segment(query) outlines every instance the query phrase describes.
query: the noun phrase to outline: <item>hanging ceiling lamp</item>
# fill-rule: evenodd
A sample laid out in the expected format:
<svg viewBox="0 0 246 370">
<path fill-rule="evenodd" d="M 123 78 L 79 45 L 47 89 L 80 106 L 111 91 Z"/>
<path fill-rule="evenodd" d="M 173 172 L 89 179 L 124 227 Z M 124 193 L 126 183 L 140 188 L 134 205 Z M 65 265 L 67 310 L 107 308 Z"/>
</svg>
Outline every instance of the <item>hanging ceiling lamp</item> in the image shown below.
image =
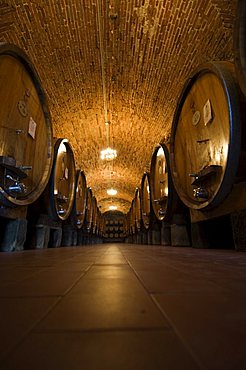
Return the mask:
<svg viewBox="0 0 246 370">
<path fill-rule="evenodd" d="M 111 205 L 110 207 L 109 205 L 109 210 L 117 210 L 117 206 L 113 205 Z"/>
<path fill-rule="evenodd" d="M 117 190 L 116 190 L 112 188 L 111 188 L 107 190 L 107 194 L 113 196 L 117 194 Z"/>
<path fill-rule="evenodd" d="M 103 160 L 112 160 L 117 157 L 117 152 L 116 150 L 109 147 L 103 150 L 101 150 L 100 154 L 100 158 Z"/>
</svg>

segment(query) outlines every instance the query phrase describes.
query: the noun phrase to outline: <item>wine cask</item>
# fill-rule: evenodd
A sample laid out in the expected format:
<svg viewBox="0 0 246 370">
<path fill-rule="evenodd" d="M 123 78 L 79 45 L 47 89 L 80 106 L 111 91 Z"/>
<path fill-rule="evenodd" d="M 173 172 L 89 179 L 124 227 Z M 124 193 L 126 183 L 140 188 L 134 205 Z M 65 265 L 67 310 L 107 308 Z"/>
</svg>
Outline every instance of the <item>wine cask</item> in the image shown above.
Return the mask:
<svg viewBox="0 0 246 370">
<path fill-rule="evenodd" d="M 140 199 L 141 213 L 142 223 L 145 229 L 148 230 L 150 226 L 151 216 L 151 205 L 150 186 L 150 178 L 149 173 L 144 173 L 141 181 L 140 194 Z"/>
<path fill-rule="evenodd" d="M 54 149 L 54 158 L 52 170 L 50 179 L 47 191 L 49 195 L 47 199 L 46 195 L 48 211 L 50 215 L 53 220 L 66 220 L 70 216 L 72 209 L 75 195 L 76 175 L 75 165 L 75 161 L 72 149 L 67 139 L 60 138 L 55 140 Z"/>
<path fill-rule="evenodd" d="M 12 207 L 29 205 L 39 198 L 48 183 L 53 161 L 52 125 L 44 90 L 42 86 L 36 70 L 26 54 L 16 46 L 4 43 L 0 43 L 0 87 L 1 101 L 0 124 L 0 203 L 7 206 Z"/>
<path fill-rule="evenodd" d="M 170 167 L 169 154 L 168 147 L 164 144 L 158 144 L 155 148 L 151 158 L 150 177 L 150 185 L 151 203 L 155 216 L 158 221 L 170 221 L 172 215 L 176 200 L 176 192 L 173 185 Z"/>
<path fill-rule="evenodd" d="M 245 162 L 245 125 L 240 124 L 245 113 L 245 101 L 237 84 L 233 64 L 228 62 L 211 62 L 198 68 L 187 81 L 180 95 L 174 117 L 172 127 L 170 145 L 170 151 L 172 175 L 175 187 L 180 198 L 190 209 L 201 210 L 209 210 L 219 205 L 229 194 L 234 183 L 240 181 L 244 181 L 246 173 Z"/>
</svg>

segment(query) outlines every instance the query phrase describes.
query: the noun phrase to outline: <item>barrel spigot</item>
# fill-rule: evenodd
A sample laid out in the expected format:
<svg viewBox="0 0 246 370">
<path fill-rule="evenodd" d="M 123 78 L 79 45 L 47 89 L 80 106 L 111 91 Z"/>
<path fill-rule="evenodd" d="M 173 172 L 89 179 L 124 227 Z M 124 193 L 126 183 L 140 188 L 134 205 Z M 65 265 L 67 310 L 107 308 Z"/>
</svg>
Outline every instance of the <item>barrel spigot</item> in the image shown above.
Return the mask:
<svg viewBox="0 0 246 370">
<path fill-rule="evenodd" d="M 61 202 L 65 203 L 69 201 L 68 200 L 69 198 L 64 195 L 60 193 L 57 194 L 57 199 Z"/>
<path fill-rule="evenodd" d="M 193 190 L 193 194 L 196 199 L 200 198 L 201 199 L 207 199 L 209 198 L 209 194 L 207 190 L 205 188 L 199 187 Z"/>
<path fill-rule="evenodd" d="M 142 215 L 145 216 L 150 216 L 150 212 L 143 212 Z"/>
<path fill-rule="evenodd" d="M 12 185 L 11 184 L 8 188 L 8 191 L 23 194 L 23 193 L 25 194 L 27 190 L 26 186 L 22 183 L 21 182 L 17 182 Z"/>
<path fill-rule="evenodd" d="M 18 167 L 18 168 L 23 171 L 27 171 L 32 170 L 32 166 L 26 165 L 25 165 Z"/>
<path fill-rule="evenodd" d="M 19 180 L 14 178 L 10 175 L 9 174 L 5 176 L 7 179 L 13 182 L 13 184 L 8 186 L 8 191 L 14 193 L 25 194 L 27 191 L 27 189 L 24 183 L 20 182 Z"/>
<path fill-rule="evenodd" d="M 191 173 L 190 172 L 189 177 L 192 177 L 196 179 L 196 180 L 200 178 L 200 175 L 197 173 Z"/>
<path fill-rule="evenodd" d="M 167 201 L 167 196 L 164 196 L 158 199 L 154 199 L 154 203 L 158 204 L 159 205 L 160 205 Z"/>
</svg>

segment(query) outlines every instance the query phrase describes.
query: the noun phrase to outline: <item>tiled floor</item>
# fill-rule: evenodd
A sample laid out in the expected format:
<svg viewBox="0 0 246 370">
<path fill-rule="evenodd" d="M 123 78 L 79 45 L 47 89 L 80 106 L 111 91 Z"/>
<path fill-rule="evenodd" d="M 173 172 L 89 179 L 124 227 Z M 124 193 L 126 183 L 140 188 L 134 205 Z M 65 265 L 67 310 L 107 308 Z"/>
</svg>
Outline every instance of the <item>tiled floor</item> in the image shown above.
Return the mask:
<svg viewBox="0 0 246 370">
<path fill-rule="evenodd" d="M 179 248 L 117 244 L 104 244 L 104 245 L 51 249 L 0 254 L 0 369 L 5 370 L 78 370 L 129 370 L 246 370 L 246 253 L 224 250 L 199 250 L 188 248 Z"/>
</svg>

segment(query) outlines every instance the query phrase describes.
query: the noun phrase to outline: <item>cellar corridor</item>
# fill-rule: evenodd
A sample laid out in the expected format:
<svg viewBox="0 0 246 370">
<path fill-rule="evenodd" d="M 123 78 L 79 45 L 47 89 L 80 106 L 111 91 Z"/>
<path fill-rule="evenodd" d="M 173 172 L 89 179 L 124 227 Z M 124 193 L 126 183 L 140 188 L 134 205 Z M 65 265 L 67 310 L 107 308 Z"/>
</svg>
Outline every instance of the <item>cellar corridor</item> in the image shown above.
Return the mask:
<svg viewBox="0 0 246 370">
<path fill-rule="evenodd" d="M 246 253 L 230 250 L 217 250 L 122 244 L 113 243 L 88 246 L 22 251 L 15 253 L 1 253 L 0 268 L 0 308 L 1 352 L 0 370 L 78 369 L 137 370 L 153 369 L 178 370 L 242 370 L 246 368 L 245 346 L 246 340 L 246 322 L 245 318 L 246 304 L 245 290 L 246 286 Z"/>
</svg>

